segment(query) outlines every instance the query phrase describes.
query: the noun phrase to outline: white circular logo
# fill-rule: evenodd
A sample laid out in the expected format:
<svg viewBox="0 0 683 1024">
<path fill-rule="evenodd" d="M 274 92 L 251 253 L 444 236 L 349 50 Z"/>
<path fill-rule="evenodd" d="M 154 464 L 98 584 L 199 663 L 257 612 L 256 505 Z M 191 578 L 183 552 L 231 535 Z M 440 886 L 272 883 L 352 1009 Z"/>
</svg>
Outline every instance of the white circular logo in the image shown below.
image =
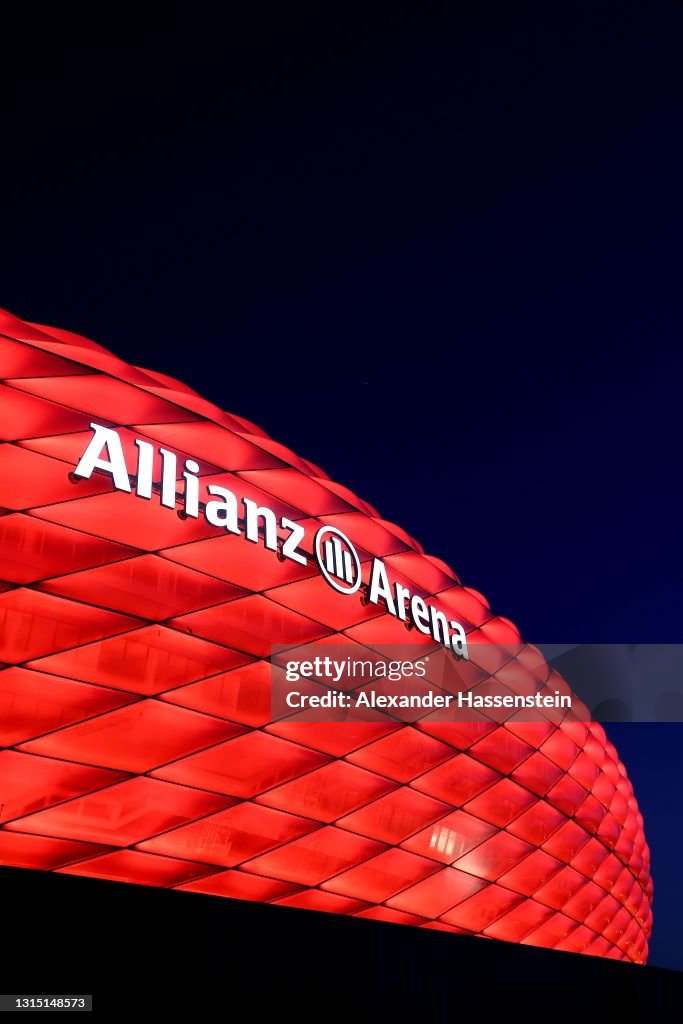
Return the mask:
<svg viewBox="0 0 683 1024">
<path fill-rule="evenodd" d="M 315 555 L 322 574 L 330 585 L 339 592 L 346 594 L 354 594 L 359 588 L 362 581 L 360 559 L 352 543 L 341 531 L 329 526 L 322 526 L 315 535 Z"/>
</svg>

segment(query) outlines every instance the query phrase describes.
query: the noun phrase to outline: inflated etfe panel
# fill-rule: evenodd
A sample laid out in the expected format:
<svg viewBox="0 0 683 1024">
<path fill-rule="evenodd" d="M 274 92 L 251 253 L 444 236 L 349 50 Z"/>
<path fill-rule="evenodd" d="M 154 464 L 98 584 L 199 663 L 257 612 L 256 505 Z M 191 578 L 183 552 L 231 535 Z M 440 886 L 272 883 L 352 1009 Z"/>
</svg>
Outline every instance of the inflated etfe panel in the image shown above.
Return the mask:
<svg viewBox="0 0 683 1024">
<path fill-rule="evenodd" d="M 641 816 L 623 765 L 601 726 L 567 711 L 555 716 L 477 713 L 464 723 L 428 711 L 408 724 L 380 714 L 367 721 L 311 721 L 300 710 L 272 719 L 270 661 L 272 645 L 333 644 L 366 649 L 376 644 L 434 643 L 444 622 L 455 631 L 446 643 L 492 644 L 519 644 L 513 624 L 493 614 L 485 599 L 375 509 L 240 416 L 228 414 L 162 373 L 131 367 L 89 340 L 1 315 L 0 327 L 0 745 L 0 863 L 183 889 L 644 962 L 651 925 L 649 858 Z M 516 657 L 489 670 L 499 678 L 530 679 L 535 690 L 562 691 L 563 682 L 520 646 Z M 417 600 L 418 629 L 385 600 L 367 601 L 367 574 L 378 558 L 390 583 Z M 363 583 L 352 593 L 356 566 L 339 545 L 347 541 L 357 554 Z M 327 526 L 317 562 L 309 540 Z"/>
</svg>

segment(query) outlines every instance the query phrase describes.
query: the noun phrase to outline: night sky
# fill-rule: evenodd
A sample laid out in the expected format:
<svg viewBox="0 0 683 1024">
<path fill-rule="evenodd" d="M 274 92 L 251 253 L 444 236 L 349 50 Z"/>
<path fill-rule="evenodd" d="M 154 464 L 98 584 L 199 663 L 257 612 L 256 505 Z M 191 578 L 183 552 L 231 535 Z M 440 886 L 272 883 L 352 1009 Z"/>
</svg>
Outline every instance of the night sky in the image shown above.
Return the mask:
<svg viewBox="0 0 683 1024">
<path fill-rule="evenodd" d="M 212 20 L 211 6 L 166 4 L 153 14 L 105 4 L 94 7 L 22 5 L 22 16 L 3 17 L 0 105 L 1 305 L 25 319 L 67 328 L 93 338 L 126 360 L 177 376 L 213 402 L 250 419 L 349 487 L 450 564 L 531 642 L 681 642 L 680 447 L 683 195 L 683 10 L 679 4 L 591 3 L 477 6 L 477 14 L 456 15 L 452 4 L 271 7 L 255 4 L 223 25 Z M 608 725 L 636 789 L 653 855 L 655 922 L 650 963 L 682 969 L 680 858 L 683 725 Z"/>
</svg>

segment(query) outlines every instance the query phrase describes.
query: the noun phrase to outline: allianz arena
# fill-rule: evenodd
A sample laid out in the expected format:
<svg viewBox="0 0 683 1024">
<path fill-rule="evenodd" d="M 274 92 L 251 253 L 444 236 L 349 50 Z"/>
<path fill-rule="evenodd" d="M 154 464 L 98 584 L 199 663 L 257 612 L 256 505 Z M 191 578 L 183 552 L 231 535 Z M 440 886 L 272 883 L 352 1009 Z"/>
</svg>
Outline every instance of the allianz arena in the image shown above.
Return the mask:
<svg viewBox="0 0 683 1024">
<path fill-rule="evenodd" d="M 477 592 L 367 503 L 241 417 L 224 412 L 163 373 L 130 366 L 90 340 L 0 315 L 0 863 L 322 911 L 644 963 L 651 929 L 652 880 L 641 815 L 623 764 L 601 726 L 574 712 L 494 715 L 484 709 L 465 722 L 428 712 L 407 723 L 379 714 L 367 721 L 314 721 L 297 711 L 273 717 L 271 700 L 272 649 L 335 644 L 350 652 L 395 644 L 439 645 L 466 659 L 467 645 L 514 646 L 517 654 L 489 666 L 491 678 L 538 693 L 566 693 L 566 685 Z"/>
</svg>

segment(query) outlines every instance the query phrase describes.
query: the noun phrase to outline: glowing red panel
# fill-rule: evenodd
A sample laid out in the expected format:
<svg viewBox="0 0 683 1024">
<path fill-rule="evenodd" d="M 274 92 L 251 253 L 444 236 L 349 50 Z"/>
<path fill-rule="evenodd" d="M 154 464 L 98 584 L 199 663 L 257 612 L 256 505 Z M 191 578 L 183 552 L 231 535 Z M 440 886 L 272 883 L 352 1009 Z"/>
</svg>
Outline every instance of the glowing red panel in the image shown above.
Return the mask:
<svg viewBox="0 0 683 1024">
<path fill-rule="evenodd" d="M 326 474 L 310 462 L 298 456 L 284 445 L 270 438 L 252 423 L 240 418 L 234 417 L 240 420 L 235 429 L 258 435 L 258 446 L 274 455 L 285 463 L 301 471 L 307 476 L 313 475 L 325 480 L 326 485 L 328 481 Z M 252 470 L 239 474 L 244 477 L 250 477 Z"/>
<path fill-rule="evenodd" d="M 340 819 L 339 824 L 346 829 L 386 842 L 396 844 L 443 816 L 449 810 L 448 805 L 407 788 L 403 787 L 361 809 Z"/>
<path fill-rule="evenodd" d="M 1 439 L 7 441 L 46 435 L 51 433 L 81 430 L 87 429 L 89 425 L 89 415 L 68 409 L 60 405 L 25 393 L 15 387 L 0 384 L 0 404 L 3 414 Z M 15 381 L 14 385 L 20 385 L 22 381 Z M 79 385 L 83 387 L 82 378 Z"/>
<path fill-rule="evenodd" d="M 154 621 L 162 621 L 183 610 L 206 607 L 210 605 L 231 600 L 244 594 L 242 589 L 184 567 L 177 566 L 155 555 L 149 554 L 84 572 L 76 573 L 43 583 L 43 589 L 68 598 L 88 602 L 96 593 L 98 605 Z"/>
<path fill-rule="evenodd" d="M 607 926 L 604 933 L 606 937 L 614 944 L 621 944 L 622 937 L 631 923 L 631 918 L 626 908 L 622 907 L 617 913 L 614 918 Z"/>
<path fill-rule="evenodd" d="M 579 749 L 583 748 L 589 737 L 589 731 L 587 726 L 584 722 L 577 719 L 572 715 L 564 719 L 559 729 L 563 735 L 572 740 Z"/>
<path fill-rule="evenodd" d="M 469 587 L 455 586 L 438 593 L 439 603 L 447 610 L 451 611 L 458 621 L 464 621 L 479 626 L 493 617 L 490 609 L 480 594 Z"/>
<path fill-rule="evenodd" d="M 403 848 L 450 865 L 456 860 L 496 833 L 496 827 L 470 815 L 463 811 L 457 811 L 437 821 L 429 827 L 407 839 L 401 844 Z"/>
<path fill-rule="evenodd" d="M 203 875 L 210 869 L 205 865 L 128 850 L 121 850 L 60 869 L 60 873 L 97 877 L 138 884 L 167 887 L 177 885 L 199 875 Z"/>
<path fill-rule="evenodd" d="M 395 783 L 352 765 L 336 761 L 273 790 L 258 798 L 260 802 L 323 822 L 329 823 L 344 815 L 377 799 L 395 788 Z"/>
<path fill-rule="evenodd" d="M 521 902 L 522 897 L 496 885 L 489 885 L 483 890 L 443 915 L 442 920 L 446 923 L 461 927 L 470 928 L 475 931 L 483 931 L 487 928 L 498 918 L 509 911 Z"/>
<path fill-rule="evenodd" d="M 416 779 L 412 785 L 419 790 L 455 805 L 461 805 L 486 789 L 501 778 L 500 773 L 474 760 L 466 754 L 460 754 L 441 766 Z"/>
<path fill-rule="evenodd" d="M 326 628 L 308 618 L 281 607 L 259 595 L 253 595 L 214 608 L 196 612 L 173 620 L 171 624 L 178 629 L 189 629 L 195 635 L 219 642 L 225 642 L 228 635 L 232 645 L 242 651 L 262 657 L 269 655 L 273 645 L 289 643 L 305 643 L 327 634 Z"/>
<path fill-rule="evenodd" d="M 512 779 L 543 797 L 562 775 L 562 770 L 551 761 L 539 752 L 536 752 L 512 772 Z"/>
<path fill-rule="evenodd" d="M 556 727 L 547 720 L 536 717 L 528 721 L 525 712 L 518 712 L 518 714 L 507 721 L 504 727 L 509 731 L 536 749 L 540 748 L 546 739 L 554 734 Z M 532 715 L 537 714 L 533 711 Z"/>
<path fill-rule="evenodd" d="M 438 870 L 438 865 L 434 862 L 394 848 L 387 851 L 323 883 L 323 888 L 348 896 L 380 903 L 425 877 Z"/>
<path fill-rule="evenodd" d="M 68 760 L 140 773 L 235 735 L 242 730 L 238 726 L 200 714 L 150 700 L 144 700 L 58 731 L 23 745 L 21 750 Z"/>
<path fill-rule="evenodd" d="M 316 889 L 311 889 L 276 901 L 279 905 L 330 913 L 347 914 L 354 914 L 363 909 L 367 908 L 367 902 L 356 899 L 352 899 Z"/>
<path fill-rule="evenodd" d="M 534 898 L 556 910 L 563 908 L 568 903 L 578 890 L 585 885 L 585 878 L 568 865 L 559 871 L 547 882 L 535 892 Z"/>
<path fill-rule="evenodd" d="M 480 817 L 484 820 L 502 827 L 508 824 L 523 811 L 538 802 L 534 795 L 506 778 L 500 781 L 470 802 L 465 806 L 468 813 Z"/>
<path fill-rule="evenodd" d="M 473 709 L 461 712 L 462 720 L 450 721 L 451 715 L 446 716 L 443 711 L 437 711 L 420 720 L 417 727 L 421 730 L 456 748 L 466 750 L 483 737 L 498 728 L 495 722 Z"/>
<path fill-rule="evenodd" d="M 595 934 L 585 927 L 581 926 L 572 931 L 572 933 L 559 943 L 554 947 L 558 950 L 577 953 L 583 953 L 590 944 L 595 938 Z"/>
<path fill-rule="evenodd" d="M 319 753 L 260 732 L 250 732 L 242 736 L 171 764 L 154 772 L 156 777 L 244 798 L 250 798 L 283 782 L 320 766 L 329 759 Z M 283 809 L 296 811 L 289 806 Z"/>
<path fill-rule="evenodd" d="M 459 934 L 471 935 L 472 934 L 468 929 L 460 928 L 446 924 L 441 921 L 429 921 L 429 922 L 422 924 L 421 927 L 426 930 L 430 930 Z"/>
<path fill-rule="evenodd" d="M 537 847 L 543 844 L 566 820 L 562 813 L 543 801 L 535 801 L 528 810 L 508 824 L 507 831 L 525 841 L 532 843 Z"/>
<path fill-rule="evenodd" d="M 338 515 L 320 515 L 320 521 L 341 531 L 352 541 L 373 555 L 382 556 L 406 550 L 406 543 L 398 538 L 396 534 L 386 529 L 375 520 L 356 511 Z"/>
<path fill-rule="evenodd" d="M 156 425 L 146 425 L 145 432 L 148 436 L 166 445 L 170 444 L 191 455 L 196 452 L 201 452 L 205 458 L 222 468 L 231 471 L 277 467 L 282 465 L 281 461 L 256 444 L 217 424 L 203 421 L 195 423 L 167 423 Z"/>
<path fill-rule="evenodd" d="M 568 770 L 568 774 L 582 786 L 587 789 L 591 788 L 600 771 L 598 766 L 586 753 L 580 752 Z"/>
<path fill-rule="evenodd" d="M 528 896 L 534 895 L 548 879 L 552 878 L 563 866 L 562 861 L 552 857 L 540 850 L 535 850 L 499 879 L 500 883 L 506 887 Z"/>
<path fill-rule="evenodd" d="M 585 918 L 585 924 L 595 932 L 602 933 L 607 926 L 613 919 L 620 908 L 619 904 L 613 896 L 607 895 L 604 892 L 600 901 L 593 911 Z"/>
<path fill-rule="evenodd" d="M 304 476 L 297 470 L 287 468 L 246 472 L 241 475 L 265 491 L 288 502 L 295 503 L 306 515 L 319 516 L 350 511 L 349 505 L 336 494 L 328 489 L 320 482 L 309 477 Z"/>
<path fill-rule="evenodd" d="M 137 499 L 131 506 L 131 495 L 119 491 L 87 497 L 88 491 L 80 481 L 72 485 L 73 500 L 41 508 L 34 513 L 43 519 L 86 532 L 95 532 L 100 536 L 147 551 L 152 551 L 214 535 L 215 530 L 203 518 L 182 520 L 168 509 L 154 502 Z M 83 482 L 87 486 L 94 477 Z"/>
<path fill-rule="evenodd" d="M 532 753 L 534 748 L 517 737 L 509 730 L 503 727 L 489 734 L 469 749 L 471 756 L 502 773 L 507 774 Z"/>
<path fill-rule="evenodd" d="M 584 921 L 601 902 L 604 896 L 604 891 L 594 883 L 589 881 L 572 896 L 562 907 L 564 913 L 579 921 Z"/>
<path fill-rule="evenodd" d="M 267 591 L 267 596 L 273 601 L 290 609 L 303 612 L 330 629 L 341 630 L 362 622 L 381 616 L 382 610 L 376 605 L 371 603 L 363 604 L 359 601 L 349 601 L 347 596 L 334 590 L 320 577 L 315 577 Z"/>
<path fill-rule="evenodd" d="M 364 861 L 381 852 L 385 847 L 378 842 L 346 832 L 332 826 L 327 826 L 252 861 L 246 865 L 246 870 L 309 886 L 317 885 L 357 863 Z"/>
<path fill-rule="evenodd" d="M 31 755 L 14 751 L 0 751 L 0 776 L 2 788 L 2 801 L 0 805 L 0 822 L 8 822 L 35 811 L 102 787 L 108 786 L 124 777 L 119 773 Z"/>
<path fill-rule="evenodd" d="M 589 841 L 582 845 L 581 849 L 571 861 L 571 866 L 589 878 L 593 877 L 602 863 L 608 855 L 608 851 L 596 838 L 591 838 Z"/>
<path fill-rule="evenodd" d="M 22 588 L 0 594 L 0 661 L 15 664 L 39 657 L 49 651 L 66 649 L 131 629 L 138 624 L 136 620 L 92 607 L 80 607 L 62 599 Z"/>
<path fill-rule="evenodd" d="M 256 727 L 266 724 L 270 720 L 271 708 L 271 665 L 264 661 L 257 661 L 246 664 L 229 672 L 221 673 L 163 694 L 162 700 Z"/>
<path fill-rule="evenodd" d="M 438 741 L 413 729 L 403 729 L 349 754 L 347 760 L 399 782 L 406 782 L 425 773 L 453 756 L 453 749 Z"/>
<path fill-rule="evenodd" d="M 289 844 L 316 826 L 313 822 L 254 804 L 244 802 L 221 812 L 207 817 L 139 844 L 139 848 L 147 851 L 229 867 L 233 867 L 281 844 Z"/>
<path fill-rule="evenodd" d="M 605 859 L 595 873 L 593 880 L 603 888 L 609 891 L 613 891 L 616 882 L 621 874 L 623 865 L 621 861 L 614 855 L 610 854 Z"/>
<path fill-rule="evenodd" d="M 133 553 L 132 549 L 110 541 L 80 533 L 26 515 L 14 514 L 0 518 L 0 579 L 23 584 L 129 557 Z M 131 609 L 116 609 L 126 611 Z"/>
<path fill-rule="evenodd" d="M 570 862 L 589 840 L 589 833 L 573 820 L 566 820 L 562 825 L 543 845 L 543 849 L 552 856 L 560 858 L 565 863 Z"/>
<path fill-rule="evenodd" d="M 439 916 L 486 885 L 484 881 L 471 875 L 453 868 L 447 867 L 419 882 L 387 901 L 388 907 L 430 918 Z"/>
<path fill-rule="evenodd" d="M 162 626 L 154 625 L 131 631 L 121 636 L 34 661 L 30 667 L 66 675 L 143 694 L 154 694 L 236 666 L 245 661 L 244 655 Z"/>
<path fill-rule="evenodd" d="M 563 775 L 546 795 L 547 801 L 568 816 L 572 816 L 587 796 L 587 791 L 567 775 Z"/>
<path fill-rule="evenodd" d="M 352 639 L 371 648 L 379 649 L 385 645 L 402 644 L 420 645 L 433 648 L 435 642 L 430 636 L 413 630 L 408 633 L 404 622 L 388 613 L 354 625 L 345 630 L 346 635 Z"/>
<path fill-rule="evenodd" d="M 269 725 L 267 731 L 310 747 L 339 757 L 396 731 L 401 728 L 397 723 L 370 722 L 349 720 L 340 722 L 313 721 L 310 713 L 305 721 L 297 721 L 295 717 Z"/>
<path fill-rule="evenodd" d="M 596 778 L 592 788 L 592 794 L 604 808 L 610 808 L 610 807 L 616 788 L 609 778 L 604 773 Z"/>
<path fill-rule="evenodd" d="M 409 914 L 382 906 L 376 906 L 360 912 L 355 915 L 360 918 L 382 921 L 389 923 L 398 924 L 409 926 L 419 926 L 424 924 L 425 919 L 413 914 Z"/>
<path fill-rule="evenodd" d="M 12 481 L 12 486 L 3 488 L 2 505 L 10 509 L 21 510 L 32 509 L 58 501 L 71 501 L 75 496 L 75 487 L 67 475 L 73 467 L 12 444 L 0 444 L 0 479 Z M 97 494 L 111 490 L 111 483 L 108 478 L 93 478 L 83 481 L 85 486 L 79 490 L 79 495 Z"/>
<path fill-rule="evenodd" d="M 575 813 L 575 820 L 591 833 L 597 833 L 599 830 L 605 816 L 604 809 L 590 793 L 577 809 Z"/>
<path fill-rule="evenodd" d="M 66 376 L 38 378 L 14 382 L 14 386 L 30 394 L 59 402 L 74 409 L 83 410 L 90 415 L 122 423 L 171 420 L 189 420 L 194 418 L 191 413 L 154 396 L 147 392 L 102 374 L 91 374 L 86 385 L 80 376 L 70 377 Z"/>
<path fill-rule="evenodd" d="M 577 927 L 577 923 L 562 913 L 557 912 L 522 940 L 523 944 L 541 945 L 553 948 L 565 939 Z"/>
<path fill-rule="evenodd" d="M 73 723 L 115 709 L 136 699 L 133 695 L 56 676 L 44 674 L 17 667 L 0 670 L 0 746 L 10 746 Z"/>
<path fill-rule="evenodd" d="M 35 835 L 28 835 L 2 830 L 0 834 L 0 864 L 31 869 L 53 870 L 66 864 L 94 856 L 106 851 L 108 847 Z"/>
<path fill-rule="evenodd" d="M 611 890 L 612 894 L 619 902 L 624 904 L 628 907 L 634 884 L 634 879 L 627 867 L 623 867 L 620 874 Z"/>
<path fill-rule="evenodd" d="M 189 789 L 142 777 L 138 777 L 58 805 L 11 823 L 9 827 L 21 831 L 67 838 L 76 838 L 117 846 L 125 846 L 138 842 L 145 837 L 177 826 L 181 823 L 210 813 L 230 802 L 228 798 Z M 111 777 L 114 773 L 105 773 L 98 769 L 82 768 L 82 773 L 100 773 Z"/>
<path fill-rule="evenodd" d="M 629 808 L 627 801 L 622 794 L 616 791 L 609 806 L 610 812 L 622 826 L 625 824 L 628 817 Z"/>
<path fill-rule="evenodd" d="M 620 832 L 619 825 L 612 815 L 608 815 L 603 818 L 598 827 L 596 833 L 600 840 L 611 849 L 615 849 L 617 842 L 620 842 L 620 852 L 629 855 L 632 847 L 632 842 L 626 832 Z"/>
<path fill-rule="evenodd" d="M 502 830 L 458 860 L 455 865 L 460 869 L 492 881 L 508 871 L 533 852 L 534 847 L 510 835 Z"/>
<path fill-rule="evenodd" d="M 532 900 L 528 899 L 512 909 L 485 929 L 485 934 L 490 937 L 512 942 L 519 942 L 533 930 L 551 917 L 553 913 L 551 909 Z"/>
<path fill-rule="evenodd" d="M 292 894 L 298 890 L 298 886 L 250 874 L 237 870 L 227 870 L 178 886 L 178 888 L 188 891 L 199 892 L 236 899 L 261 902 L 268 902 Z"/>
<path fill-rule="evenodd" d="M 18 378 L 81 374 L 86 374 L 91 372 L 88 368 L 54 354 L 39 350 L 34 347 L 3 337 L 0 352 L 0 378 L 10 380 Z"/>
<path fill-rule="evenodd" d="M 585 952 L 591 955 L 598 956 L 609 957 L 612 947 L 608 940 L 601 936 L 596 936 L 591 944 L 587 947 Z M 635 963 L 644 963 L 646 956 L 641 957 L 634 957 Z"/>
<path fill-rule="evenodd" d="M 290 560 L 279 560 L 265 546 L 244 543 L 242 539 L 234 535 L 224 535 L 186 544 L 161 552 L 164 558 L 203 573 L 209 573 L 214 577 L 233 583 L 245 589 L 257 592 L 290 583 L 316 572 L 313 565 L 303 566 Z"/>
<path fill-rule="evenodd" d="M 412 581 L 418 588 L 435 594 L 445 589 L 450 589 L 458 579 L 446 564 L 434 558 L 423 556 L 415 551 L 406 551 L 396 554 L 386 556 L 385 563 L 407 579 Z"/>
</svg>

